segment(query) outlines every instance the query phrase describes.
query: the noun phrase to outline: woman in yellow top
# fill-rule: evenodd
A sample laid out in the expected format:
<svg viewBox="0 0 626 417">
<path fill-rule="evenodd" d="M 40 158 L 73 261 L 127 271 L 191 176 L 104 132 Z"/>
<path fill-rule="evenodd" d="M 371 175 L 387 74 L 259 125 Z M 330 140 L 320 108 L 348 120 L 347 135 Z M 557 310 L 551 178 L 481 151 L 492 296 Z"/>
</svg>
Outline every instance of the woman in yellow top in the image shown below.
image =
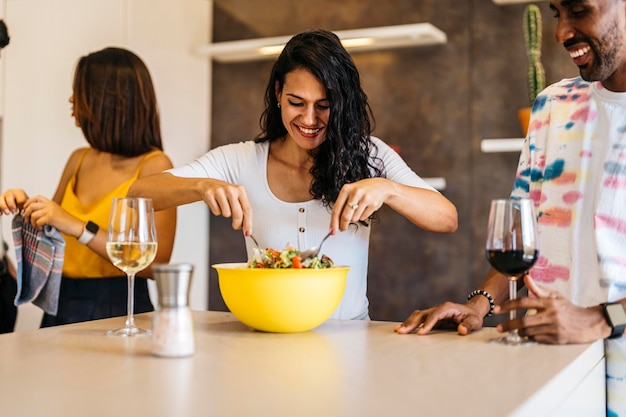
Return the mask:
<svg viewBox="0 0 626 417">
<path fill-rule="evenodd" d="M 22 189 L 10 189 L 0 195 L 0 211 L 6 215 L 15 214 L 22 208 L 25 219 L 39 229 L 48 224 L 59 230 L 66 240 L 65 255 L 57 316 L 44 314 L 41 327 L 126 315 L 127 311 L 127 281 L 125 275 L 113 266 L 106 253 L 105 245 L 112 198 L 125 197 L 129 187 L 136 179 L 171 168 L 171 161 L 163 152 L 156 96 L 148 69 L 139 57 L 128 50 L 117 48 L 107 48 L 80 58 L 74 74 L 73 91 L 70 101 L 76 125 L 81 129 L 90 147 L 75 150 L 67 162 L 52 201 L 41 195 L 30 197 Z M 176 209 L 155 213 L 158 243 L 157 263 L 169 263 L 173 245 L 176 223 Z M 135 285 L 135 313 L 153 311 L 145 278 L 151 277 L 150 267 L 138 273 Z"/>
</svg>

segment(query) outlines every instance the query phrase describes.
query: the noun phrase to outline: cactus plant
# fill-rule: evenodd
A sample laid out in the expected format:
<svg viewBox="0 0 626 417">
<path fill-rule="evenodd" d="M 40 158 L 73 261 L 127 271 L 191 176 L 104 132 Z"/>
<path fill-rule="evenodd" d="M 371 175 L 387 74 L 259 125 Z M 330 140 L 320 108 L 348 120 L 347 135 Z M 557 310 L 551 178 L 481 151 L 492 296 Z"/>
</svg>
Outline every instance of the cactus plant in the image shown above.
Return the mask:
<svg viewBox="0 0 626 417">
<path fill-rule="evenodd" d="M 528 90 L 530 105 L 532 105 L 536 97 L 545 87 L 545 74 L 541 59 L 542 27 L 542 21 L 540 9 L 534 4 L 530 4 L 525 7 L 523 18 L 523 26 L 526 49 L 529 61 L 528 76 Z"/>
</svg>

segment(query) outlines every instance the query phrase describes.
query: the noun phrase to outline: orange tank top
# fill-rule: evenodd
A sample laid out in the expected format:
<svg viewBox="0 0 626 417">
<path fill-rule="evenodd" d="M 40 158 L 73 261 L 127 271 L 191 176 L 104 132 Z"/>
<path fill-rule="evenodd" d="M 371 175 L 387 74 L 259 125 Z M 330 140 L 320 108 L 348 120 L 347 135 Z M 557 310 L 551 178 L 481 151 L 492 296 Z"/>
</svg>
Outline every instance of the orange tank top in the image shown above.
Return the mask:
<svg viewBox="0 0 626 417">
<path fill-rule="evenodd" d="M 99 225 L 100 229 L 106 231 L 110 215 L 111 206 L 113 198 L 125 197 L 131 185 L 138 177 L 145 162 L 152 157 L 164 153 L 160 150 L 147 153 L 141 160 L 133 176 L 109 192 L 88 205 L 83 205 L 75 193 L 76 177 L 85 156 L 89 150 L 89 147 L 81 156 L 77 168 L 67 184 L 61 204 L 61 207 L 69 213 L 86 222 L 90 220 Z M 65 254 L 63 268 L 63 276 L 69 278 L 98 278 L 125 275 L 122 271 L 113 266 L 111 262 L 101 257 L 85 245 L 79 243 L 75 237 L 62 234 L 66 241 Z"/>
</svg>

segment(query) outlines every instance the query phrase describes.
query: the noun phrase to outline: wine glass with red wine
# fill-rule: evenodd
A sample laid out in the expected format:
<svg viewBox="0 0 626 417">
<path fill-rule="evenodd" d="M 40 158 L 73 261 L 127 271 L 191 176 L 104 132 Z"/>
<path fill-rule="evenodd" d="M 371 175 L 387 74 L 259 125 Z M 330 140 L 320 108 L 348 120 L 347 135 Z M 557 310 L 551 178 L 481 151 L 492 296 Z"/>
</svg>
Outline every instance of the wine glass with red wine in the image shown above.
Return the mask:
<svg viewBox="0 0 626 417">
<path fill-rule="evenodd" d="M 517 295 L 517 282 L 535 263 L 539 255 L 537 240 L 536 220 L 532 199 L 496 199 L 491 201 L 488 225 L 488 233 L 486 245 L 486 257 L 492 267 L 501 273 L 507 275 L 509 282 L 509 297 L 512 301 Z M 505 336 L 494 340 L 496 342 L 511 345 L 532 344 L 527 338 L 521 337 L 515 329 Z M 517 312 L 513 310 L 509 312 L 511 321 L 516 318 Z"/>
</svg>

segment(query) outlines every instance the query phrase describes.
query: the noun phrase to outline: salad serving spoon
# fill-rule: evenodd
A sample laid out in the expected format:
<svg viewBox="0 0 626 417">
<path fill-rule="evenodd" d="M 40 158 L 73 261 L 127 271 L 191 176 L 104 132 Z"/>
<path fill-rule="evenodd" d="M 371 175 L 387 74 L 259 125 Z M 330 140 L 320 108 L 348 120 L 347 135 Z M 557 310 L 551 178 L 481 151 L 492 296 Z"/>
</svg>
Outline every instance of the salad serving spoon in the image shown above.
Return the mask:
<svg viewBox="0 0 626 417">
<path fill-rule="evenodd" d="M 265 254 L 265 252 L 260 246 L 258 242 L 251 233 L 249 236 L 257 248 L 259 253 L 263 260 L 266 260 L 270 258 Z"/>
<path fill-rule="evenodd" d="M 318 247 L 312 247 L 301 252 L 300 255 L 302 261 L 312 259 L 318 256 L 320 252 L 322 246 L 326 239 L 330 236 L 331 236 L 331 232 L 329 232 L 322 240 Z"/>
</svg>

